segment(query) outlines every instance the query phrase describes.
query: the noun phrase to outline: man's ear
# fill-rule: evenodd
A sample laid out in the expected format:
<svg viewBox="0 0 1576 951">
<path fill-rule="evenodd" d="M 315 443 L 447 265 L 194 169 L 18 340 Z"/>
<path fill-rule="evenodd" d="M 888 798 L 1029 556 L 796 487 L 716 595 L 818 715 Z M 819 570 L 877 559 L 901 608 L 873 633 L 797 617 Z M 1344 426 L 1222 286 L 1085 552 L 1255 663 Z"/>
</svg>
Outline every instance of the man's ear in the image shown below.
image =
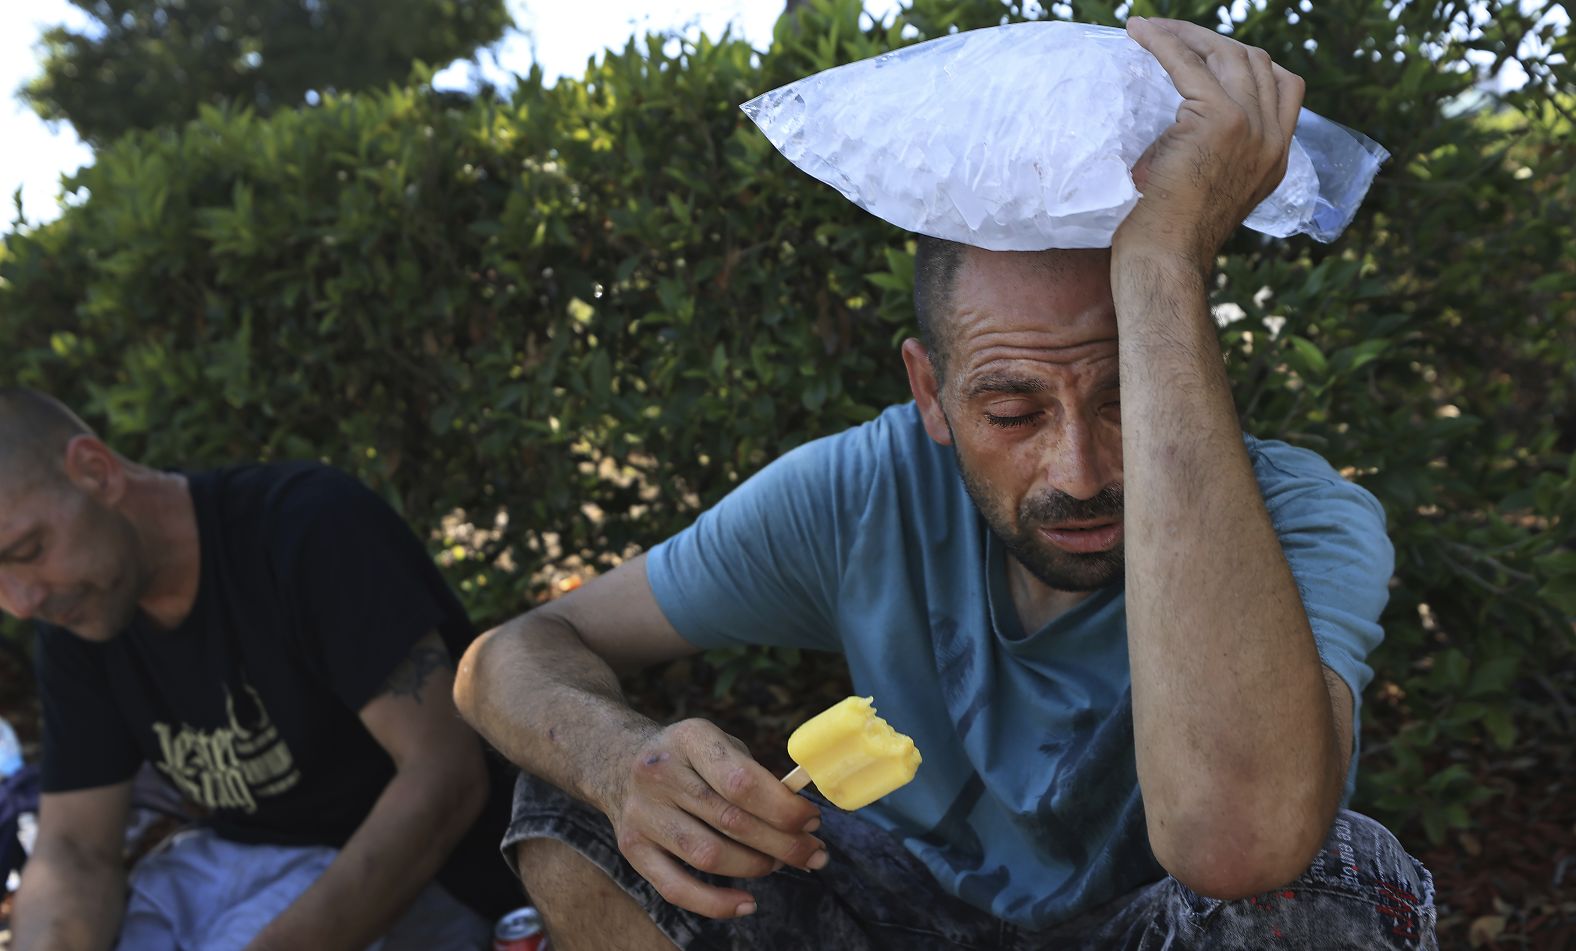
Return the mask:
<svg viewBox="0 0 1576 951">
<path fill-rule="evenodd" d="M 941 403 L 940 387 L 935 368 L 925 347 L 916 338 L 909 338 L 903 343 L 901 351 L 907 372 L 909 383 L 928 435 L 940 445 L 952 445 L 952 436 Z"/>
<path fill-rule="evenodd" d="M 126 473 L 119 457 L 100 440 L 92 435 L 80 434 L 69 439 L 64 451 L 63 466 L 68 480 L 78 489 L 104 505 L 113 507 L 123 498 L 126 488 Z"/>
</svg>

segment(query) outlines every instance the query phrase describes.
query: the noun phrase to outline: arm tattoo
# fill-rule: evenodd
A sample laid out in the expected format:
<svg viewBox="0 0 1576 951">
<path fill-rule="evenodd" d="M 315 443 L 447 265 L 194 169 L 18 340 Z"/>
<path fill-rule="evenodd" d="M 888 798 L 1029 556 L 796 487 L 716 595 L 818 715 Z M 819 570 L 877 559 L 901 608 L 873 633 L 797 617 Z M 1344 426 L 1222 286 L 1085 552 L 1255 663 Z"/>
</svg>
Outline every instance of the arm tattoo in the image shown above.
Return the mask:
<svg viewBox="0 0 1576 951">
<path fill-rule="evenodd" d="M 382 692 L 392 696 L 410 696 L 419 704 L 421 700 L 421 691 L 430 674 L 441 669 L 454 670 L 454 664 L 438 633 L 434 631 L 423 636 L 412 648 L 387 679 Z"/>
</svg>

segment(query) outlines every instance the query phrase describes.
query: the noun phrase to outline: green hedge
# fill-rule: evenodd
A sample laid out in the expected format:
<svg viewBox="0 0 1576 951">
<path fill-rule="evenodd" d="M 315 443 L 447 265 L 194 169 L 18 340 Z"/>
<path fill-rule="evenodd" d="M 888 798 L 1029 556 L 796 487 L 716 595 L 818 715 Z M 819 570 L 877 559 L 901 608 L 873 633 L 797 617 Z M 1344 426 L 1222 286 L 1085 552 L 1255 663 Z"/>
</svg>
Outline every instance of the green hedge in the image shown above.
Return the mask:
<svg viewBox="0 0 1576 951">
<path fill-rule="evenodd" d="M 395 502 L 432 541 L 479 620 L 503 619 L 539 598 L 554 566 L 598 565 L 671 534 L 749 473 L 790 446 L 869 418 L 907 393 L 895 348 L 910 331 L 911 248 L 905 237 L 787 165 L 737 110 L 737 103 L 807 73 L 944 31 L 1021 17 L 1016 4 L 920 0 L 893 21 L 871 24 L 853 0 L 825 1 L 783 23 L 765 53 L 737 41 L 646 39 L 551 87 L 533 72 L 502 98 L 469 99 L 418 88 L 344 97 L 268 118 L 210 110 L 179 131 L 128 135 L 73 181 L 74 202 L 54 224 L 12 230 L 0 266 L 0 374 L 75 402 L 133 457 L 195 467 L 252 458 L 319 457 L 353 470 Z M 1576 584 L 1573 382 L 1576 354 L 1571 67 L 1546 52 L 1527 57 L 1533 84 L 1473 108 L 1467 48 L 1510 50 L 1535 28 L 1517 5 L 1492 3 L 1481 38 L 1453 38 L 1448 6 L 1323 0 L 1312 10 L 1270 1 L 1234 29 L 1307 78 L 1309 107 L 1366 131 L 1395 151 L 1354 226 L 1336 245 L 1236 237 L 1214 296 L 1244 315 L 1221 333 L 1248 428 L 1317 449 L 1386 502 L 1399 559 L 1369 711 L 1361 806 L 1437 837 L 1486 795 L 1469 768 L 1487 750 L 1514 747 L 1519 731 L 1559 727 L 1547 690 L 1569 696 Z M 1133 12 L 1219 22 L 1213 3 L 1137 4 Z M 1112 5 L 1084 1 L 1069 9 L 1080 19 L 1114 23 Z"/>
<path fill-rule="evenodd" d="M 416 61 L 447 64 L 498 40 L 512 23 L 503 0 L 317 0 L 302 2 L 243 0 L 73 0 L 82 28 L 58 25 L 46 30 L 39 45 L 42 70 L 20 90 L 21 97 L 46 121 L 67 120 L 84 142 L 101 146 L 129 130 L 158 128 L 194 119 L 201 104 L 245 103 L 264 112 L 304 105 L 322 91 L 362 91 L 403 79 Z"/>
</svg>

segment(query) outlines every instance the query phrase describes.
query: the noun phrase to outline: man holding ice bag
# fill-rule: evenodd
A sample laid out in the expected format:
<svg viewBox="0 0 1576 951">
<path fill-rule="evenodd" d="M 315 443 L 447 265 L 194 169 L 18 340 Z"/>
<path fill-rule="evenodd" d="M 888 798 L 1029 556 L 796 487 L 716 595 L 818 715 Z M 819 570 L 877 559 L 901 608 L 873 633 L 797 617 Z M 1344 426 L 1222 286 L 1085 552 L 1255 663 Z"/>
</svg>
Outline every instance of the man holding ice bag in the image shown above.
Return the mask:
<svg viewBox="0 0 1576 951">
<path fill-rule="evenodd" d="M 1134 168 L 1140 199 L 1104 249 L 1019 253 L 921 239 L 915 297 L 922 338 L 902 347 L 915 402 L 781 457 L 678 535 L 587 586 L 486 635 L 468 652 L 455 681 L 460 712 L 533 778 L 522 779 L 506 844 L 561 949 L 585 948 L 1435 948 L 1432 878 L 1377 822 L 1341 809 L 1355 778 L 1355 725 L 1393 561 L 1379 505 L 1314 454 L 1241 433 L 1206 300 L 1206 279 L 1222 241 L 1283 177 L 1303 84 L 1261 52 L 1189 23 L 1133 19 L 1128 32 L 1163 65 L 1183 99 L 1175 119 Z M 626 706 L 613 671 L 730 644 L 781 644 L 843 652 L 855 686 L 924 756 L 913 781 L 851 814 L 792 795 L 736 741 L 699 719 L 661 727 Z"/>
</svg>

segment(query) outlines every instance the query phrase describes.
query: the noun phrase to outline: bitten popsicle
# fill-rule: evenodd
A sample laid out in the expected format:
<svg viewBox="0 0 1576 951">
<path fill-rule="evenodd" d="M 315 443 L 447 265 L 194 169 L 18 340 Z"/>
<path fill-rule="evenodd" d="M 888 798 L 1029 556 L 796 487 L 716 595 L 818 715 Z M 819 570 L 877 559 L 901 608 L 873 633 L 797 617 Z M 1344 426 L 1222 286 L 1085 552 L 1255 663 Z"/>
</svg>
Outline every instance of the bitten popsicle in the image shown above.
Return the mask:
<svg viewBox="0 0 1576 951">
<path fill-rule="evenodd" d="M 860 808 L 912 781 L 922 757 L 909 737 L 897 732 L 875 713 L 872 697 L 850 696 L 800 725 L 788 739 L 788 754 L 798 766 L 781 781 L 796 793 L 813 780 L 825 798 L 841 809 L 849 811 Z"/>
</svg>

